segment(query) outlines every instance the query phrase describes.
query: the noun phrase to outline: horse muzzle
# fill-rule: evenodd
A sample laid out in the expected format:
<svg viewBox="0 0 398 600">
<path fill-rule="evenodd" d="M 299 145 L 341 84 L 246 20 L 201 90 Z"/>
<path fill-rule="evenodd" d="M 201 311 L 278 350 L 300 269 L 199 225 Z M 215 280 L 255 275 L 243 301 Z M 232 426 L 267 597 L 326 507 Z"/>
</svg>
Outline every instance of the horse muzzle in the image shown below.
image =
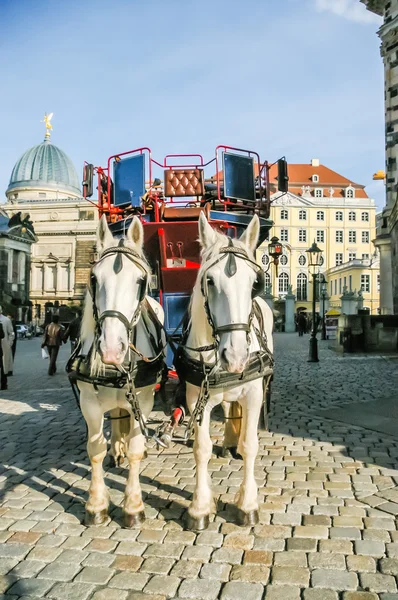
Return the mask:
<svg viewBox="0 0 398 600">
<path fill-rule="evenodd" d="M 221 362 L 222 368 L 226 371 L 230 373 L 242 373 L 247 365 L 249 358 L 249 353 L 247 352 L 241 355 L 238 355 L 234 352 L 224 349 L 221 354 Z"/>
<path fill-rule="evenodd" d="M 108 346 L 100 340 L 98 347 L 102 362 L 105 364 L 119 366 L 123 364 L 125 357 L 127 349 L 125 345 L 121 340 L 119 344 L 113 346 Z"/>
</svg>

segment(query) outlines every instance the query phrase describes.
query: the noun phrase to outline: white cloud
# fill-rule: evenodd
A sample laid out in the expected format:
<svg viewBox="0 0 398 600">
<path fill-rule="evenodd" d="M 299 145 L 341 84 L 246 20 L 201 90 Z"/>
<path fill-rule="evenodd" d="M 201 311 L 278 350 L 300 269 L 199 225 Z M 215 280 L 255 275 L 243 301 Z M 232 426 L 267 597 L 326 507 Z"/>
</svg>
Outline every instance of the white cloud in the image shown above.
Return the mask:
<svg viewBox="0 0 398 600">
<path fill-rule="evenodd" d="M 359 23 L 368 24 L 372 23 L 381 25 L 382 21 L 379 16 L 367 10 L 364 4 L 359 1 L 361 0 L 315 0 L 316 9 L 320 12 L 330 12 L 345 19 Z"/>
</svg>

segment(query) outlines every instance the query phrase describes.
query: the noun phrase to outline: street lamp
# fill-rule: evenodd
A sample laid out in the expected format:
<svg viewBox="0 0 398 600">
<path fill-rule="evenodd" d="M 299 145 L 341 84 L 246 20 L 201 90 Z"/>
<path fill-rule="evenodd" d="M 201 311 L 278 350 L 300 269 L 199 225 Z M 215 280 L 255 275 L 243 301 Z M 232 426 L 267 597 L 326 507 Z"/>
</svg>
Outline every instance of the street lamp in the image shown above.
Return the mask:
<svg viewBox="0 0 398 600">
<path fill-rule="evenodd" d="M 268 245 L 268 253 L 273 259 L 273 264 L 274 262 L 276 272 L 276 276 L 278 275 L 278 271 L 279 257 L 281 256 L 283 249 L 282 245 L 279 241 L 278 237 L 274 236 L 271 239 L 270 243 Z"/>
<path fill-rule="evenodd" d="M 306 252 L 308 255 L 308 261 L 309 265 L 313 270 L 312 274 L 313 278 L 313 287 L 312 310 L 312 328 L 310 342 L 308 362 L 319 362 L 318 355 L 318 350 L 316 334 L 316 292 L 317 274 L 317 270 L 321 265 L 321 260 L 322 250 L 317 246 L 315 240 L 311 247 Z"/>
<path fill-rule="evenodd" d="M 326 332 L 325 309 L 325 303 L 327 287 L 327 283 L 323 274 L 319 275 L 320 290 L 322 302 L 322 323 L 321 340 L 326 340 Z"/>
</svg>

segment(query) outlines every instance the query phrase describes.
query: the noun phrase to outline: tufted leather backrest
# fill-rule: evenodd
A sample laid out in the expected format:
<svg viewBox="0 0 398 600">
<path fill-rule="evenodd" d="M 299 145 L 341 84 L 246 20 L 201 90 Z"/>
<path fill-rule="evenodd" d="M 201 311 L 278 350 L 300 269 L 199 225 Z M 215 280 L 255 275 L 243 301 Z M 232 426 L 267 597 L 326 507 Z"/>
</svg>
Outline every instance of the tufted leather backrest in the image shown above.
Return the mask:
<svg viewBox="0 0 398 600">
<path fill-rule="evenodd" d="M 204 193 L 204 186 L 203 169 L 173 169 L 173 170 L 164 170 L 164 193 L 166 197 L 202 196 Z"/>
</svg>

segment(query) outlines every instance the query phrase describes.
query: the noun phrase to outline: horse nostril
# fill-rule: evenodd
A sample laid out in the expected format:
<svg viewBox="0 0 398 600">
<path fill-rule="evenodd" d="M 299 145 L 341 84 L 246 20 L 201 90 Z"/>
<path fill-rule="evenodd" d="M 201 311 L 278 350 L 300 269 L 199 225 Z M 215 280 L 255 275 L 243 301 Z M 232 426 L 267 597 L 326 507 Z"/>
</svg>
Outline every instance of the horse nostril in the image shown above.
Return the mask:
<svg viewBox="0 0 398 600">
<path fill-rule="evenodd" d="M 222 351 L 221 356 L 221 358 L 225 361 L 227 361 L 226 351 L 225 347 Z"/>
<path fill-rule="evenodd" d="M 126 352 L 125 351 L 126 347 L 124 342 L 120 339 L 119 341 L 120 353 Z"/>
</svg>

